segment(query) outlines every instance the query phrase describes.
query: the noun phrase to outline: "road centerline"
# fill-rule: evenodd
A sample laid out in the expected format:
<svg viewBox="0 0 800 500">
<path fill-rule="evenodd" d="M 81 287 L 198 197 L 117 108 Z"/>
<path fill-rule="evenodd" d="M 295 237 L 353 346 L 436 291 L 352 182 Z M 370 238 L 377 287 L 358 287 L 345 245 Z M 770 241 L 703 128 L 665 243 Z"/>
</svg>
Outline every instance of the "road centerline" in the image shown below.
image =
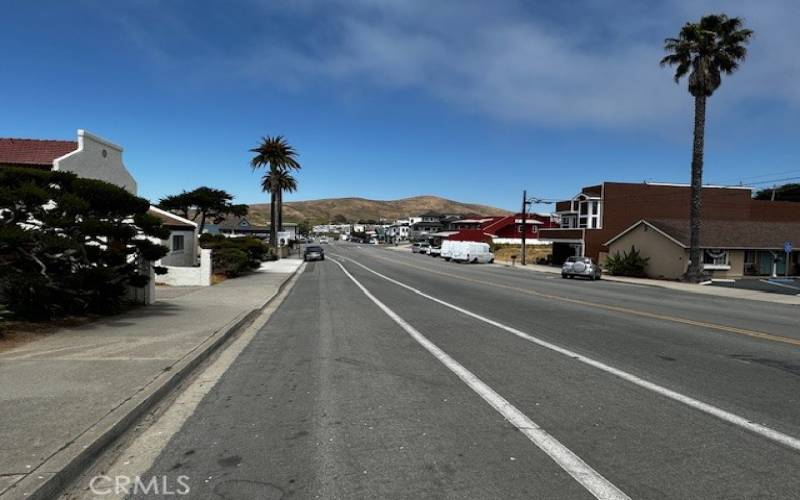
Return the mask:
<svg viewBox="0 0 800 500">
<path fill-rule="evenodd" d="M 630 499 L 627 495 L 587 464 L 582 459 L 539 426 L 507 400 L 422 334 L 376 297 L 365 287 L 337 260 L 331 259 L 356 286 L 377 306 L 424 348 L 459 378 L 539 448 L 543 451 L 590 493 L 598 499 Z"/>
<path fill-rule="evenodd" d="M 734 425 L 796 451 L 800 451 L 800 439 L 794 437 L 748 419 L 718 407 L 683 394 L 576 352 L 531 335 L 522 331 L 445 301 L 376 271 L 350 258 L 338 255 L 369 272 L 381 278 L 427 299 L 510 333 L 518 337 L 581 362 L 622 379 L 626 381 Z M 343 268 L 342 263 L 336 262 Z"/>
<path fill-rule="evenodd" d="M 480 279 L 471 278 L 441 271 L 424 266 L 417 266 L 375 255 L 373 251 L 370 257 L 414 269 L 423 269 L 427 272 L 460 280 L 515 291 L 542 298 L 553 300 L 641 317 L 705 328 L 721 332 L 740 335 L 800 347 L 800 339 L 792 338 L 749 329 L 695 320 L 634 309 L 625 307 L 606 304 L 541 292 L 531 289 L 497 283 Z M 344 258 L 348 258 L 339 254 L 334 254 Z"/>
</svg>

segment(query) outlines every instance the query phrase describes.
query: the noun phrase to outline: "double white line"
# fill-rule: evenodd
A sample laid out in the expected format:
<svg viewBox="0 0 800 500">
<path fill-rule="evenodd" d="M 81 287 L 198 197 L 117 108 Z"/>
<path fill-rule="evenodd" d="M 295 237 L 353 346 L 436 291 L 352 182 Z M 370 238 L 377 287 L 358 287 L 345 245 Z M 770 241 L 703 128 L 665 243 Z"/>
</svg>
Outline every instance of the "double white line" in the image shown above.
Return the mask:
<svg viewBox="0 0 800 500">
<path fill-rule="evenodd" d="M 591 493 L 598 498 L 629 498 L 625 494 L 584 462 L 567 448 L 539 427 L 526 416 L 465 368 L 446 354 L 376 298 L 348 272 L 340 262 L 334 261 L 353 282 L 378 306 L 416 340 L 448 367 L 508 420 L 517 427 Z M 677 392 L 596 360 L 538 338 L 531 335 L 427 294 L 417 289 L 378 272 L 352 259 L 340 256 L 369 272 L 431 301 L 513 334 L 523 339 L 618 377 L 626 381 L 761 436 L 796 451 L 800 451 L 800 439 L 783 433 L 712 405 Z M 535 432 L 527 432 L 528 428 Z"/>
<path fill-rule="evenodd" d="M 517 428 L 594 496 L 599 499 L 618 500 L 630 498 L 586 463 L 578 456 L 539 426 L 499 394 L 427 338 L 377 298 L 346 270 L 340 262 L 330 259 L 339 266 L 347 277 L 374 303 L 411 336 L 415 340 L 486 401 L 508 421 Z M 355 263 L 376 274 L 400 285 L 409 288 L 360 264 Z"/>
</svg>

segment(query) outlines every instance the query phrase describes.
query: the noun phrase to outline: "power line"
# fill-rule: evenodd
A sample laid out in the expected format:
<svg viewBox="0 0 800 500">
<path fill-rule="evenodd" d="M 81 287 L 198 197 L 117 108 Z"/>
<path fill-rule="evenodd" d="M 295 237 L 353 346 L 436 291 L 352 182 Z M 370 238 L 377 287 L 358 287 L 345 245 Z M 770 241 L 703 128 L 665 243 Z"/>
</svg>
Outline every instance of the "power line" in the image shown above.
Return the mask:
<svg viewBox="0 0 800 500">
<path fill-rule="evenodd" d="M 722 182 L 716 183 L 722 185 L 732 185 L 738 181 L 741 184 L 749 184 L 741 181 L 756 179 L 761 179 L 767 177 L 778 175 L 792 174 L 796 173 L 800 173 L 800 170 L 796 169 L 784 171 L 762 174 L 754 176 L 743 177 L 733 180 Z"/>
</svg>

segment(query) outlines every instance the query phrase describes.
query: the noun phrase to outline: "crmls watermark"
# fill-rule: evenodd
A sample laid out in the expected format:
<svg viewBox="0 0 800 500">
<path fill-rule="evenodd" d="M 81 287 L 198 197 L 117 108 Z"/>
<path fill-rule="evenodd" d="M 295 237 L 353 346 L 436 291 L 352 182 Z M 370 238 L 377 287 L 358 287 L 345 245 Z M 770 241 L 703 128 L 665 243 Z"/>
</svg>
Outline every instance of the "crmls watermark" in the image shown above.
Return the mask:
<svg viewBox="0 0 800 500">
<path fill-rule="evenodd" d="M 117 495 L 129 495 L 144 496 L 148 495 L 167 496 L 181 496 L 190 494 L 189 476 L 180 475 L 174 478 L 165 475 L 161 476 L 152 476 L 148 478 L 143 478 L 139 476 L 113 476 L 99 475 L 92 478 L 89 483 L 89 487 L 93 494 L 98 496 Z"/>
</svg>

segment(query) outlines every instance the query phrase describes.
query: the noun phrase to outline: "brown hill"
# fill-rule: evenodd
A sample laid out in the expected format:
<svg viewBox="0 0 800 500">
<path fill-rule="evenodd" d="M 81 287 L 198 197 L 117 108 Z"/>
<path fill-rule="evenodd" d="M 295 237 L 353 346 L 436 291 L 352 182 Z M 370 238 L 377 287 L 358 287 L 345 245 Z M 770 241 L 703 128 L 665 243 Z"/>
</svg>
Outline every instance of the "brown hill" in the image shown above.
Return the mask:
<svg viewBox="0 0 800 500">
<path fill-rule="evenodd" d="M 372 200 L 361 198 L 343 198 L 288 202 L 284 203 L 284 220 L 288 222 L 299 222 L 305 220 L 315 223 L 332 221 L 340 216 L 351 222 L 362 220 L 393 220 L 430 212 L 445 214 L 472 215 L 507 215 L 509 211 L 485 205 L 464 203 L 433 196 L 418 196 L 397 200 Z M 263 223 L 269 219 L 269 204 L 250 204 L 250 219 L 254 222 Z"/>
</svg>

